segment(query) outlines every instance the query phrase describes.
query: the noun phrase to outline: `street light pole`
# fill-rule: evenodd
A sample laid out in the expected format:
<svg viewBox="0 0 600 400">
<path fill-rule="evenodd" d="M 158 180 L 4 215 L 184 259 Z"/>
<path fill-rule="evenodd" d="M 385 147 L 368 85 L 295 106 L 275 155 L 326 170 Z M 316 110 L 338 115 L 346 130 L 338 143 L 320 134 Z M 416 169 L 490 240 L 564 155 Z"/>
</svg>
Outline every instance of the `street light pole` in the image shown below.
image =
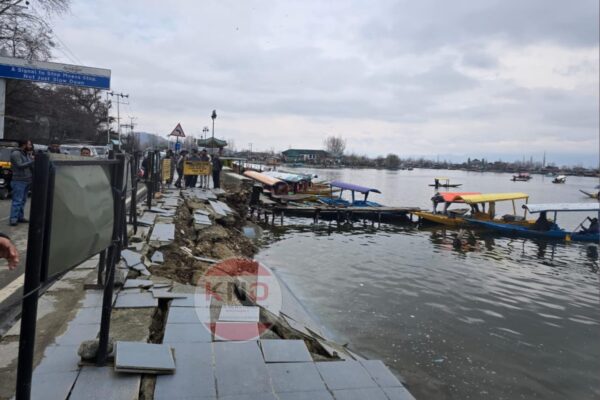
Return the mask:
<svg viewBox="0 0 600 400">
<path fill-rule="evenodd" d="M 212 120 L 212 145 L 211 143 L 212 149 L 212 153 L 214 156 L 214 142 L 215 144 L 214 137 L 214 128 L 215 120 L 217 117 L 216 109 L 215 111 L 214 109 L 211 116 Z"/>
<path fill-rule="evenodd" d="M 204 143 L 204 145 L 207 143 L 204 142 L 207 136 L 208 131 L 209 133 L 209 129 L 206 125 L 203 129 L 203 134 L 202 138 Z M 203 146 L 205 147 L 207 146 L 205 146 Z"/>
</svg>

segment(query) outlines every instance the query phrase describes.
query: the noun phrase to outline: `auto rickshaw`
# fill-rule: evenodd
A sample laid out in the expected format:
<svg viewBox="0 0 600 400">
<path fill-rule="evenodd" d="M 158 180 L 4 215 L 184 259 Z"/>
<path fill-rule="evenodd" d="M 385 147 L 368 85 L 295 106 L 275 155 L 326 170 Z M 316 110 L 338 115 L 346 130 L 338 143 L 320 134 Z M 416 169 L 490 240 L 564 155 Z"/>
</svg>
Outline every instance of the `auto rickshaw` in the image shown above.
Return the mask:
<svg viewBox="0 0 600 400">
<path fill-rule="evenodd" d="M 0 139 L 0 199 L 4 200 L 10 196 L 11 188 L 12 173 L 10 157 L 12 152 L 18 148 L 18 144 L 16 141 Z"/>
</svg>

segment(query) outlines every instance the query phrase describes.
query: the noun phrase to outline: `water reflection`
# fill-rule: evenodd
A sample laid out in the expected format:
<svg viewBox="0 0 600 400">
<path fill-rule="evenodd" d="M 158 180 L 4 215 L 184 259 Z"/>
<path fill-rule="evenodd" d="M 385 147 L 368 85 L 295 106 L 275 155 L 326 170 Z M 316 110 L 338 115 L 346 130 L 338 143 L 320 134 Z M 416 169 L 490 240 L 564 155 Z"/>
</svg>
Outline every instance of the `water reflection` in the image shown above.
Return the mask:
<svg viewBox="0 0 600 400">
<path fill-rule="evenodd" d="M 600 302 L 598 296 L 598 246 L 592 245 L 504 237 L 483 231 L 465 230 L 460 246 L 455 246 L 459 230 L 406 224 L 373 226 L 369 223 L 340 224 L 325 222 L 314 224 L 309 220 L 299 218 L 286 220 L 292 227 L 277 227 L 265 235 L 267 246 L 257 257 L 277 269 L 305 304 L 324 321 L 341 342 L 350 342 L 354 349 L 367 355 L 383 359 L 406 379 L 417 398 L 592 398 L 600 396 L 600 380 L 593 371 L 600 370 L 600 346 L 596 338 L 600 321 Z"/>
</svg>

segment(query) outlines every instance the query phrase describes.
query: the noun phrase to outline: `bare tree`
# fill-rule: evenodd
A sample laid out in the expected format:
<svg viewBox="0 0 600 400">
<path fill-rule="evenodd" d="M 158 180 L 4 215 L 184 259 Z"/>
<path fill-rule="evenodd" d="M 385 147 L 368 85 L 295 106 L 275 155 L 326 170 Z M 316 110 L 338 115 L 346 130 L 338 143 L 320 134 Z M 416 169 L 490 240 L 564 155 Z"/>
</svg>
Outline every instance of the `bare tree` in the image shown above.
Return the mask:
<svg viewBox="0 0 600 400">
<path fill-rule="evenodd" d="M 344 153 L 346 146 L 346 140 L 339 136 L 328 136 L 324 141 L 324 146 L 327 152 L 328 152 L 335 157 L 341 157 Z"/>
</svg>

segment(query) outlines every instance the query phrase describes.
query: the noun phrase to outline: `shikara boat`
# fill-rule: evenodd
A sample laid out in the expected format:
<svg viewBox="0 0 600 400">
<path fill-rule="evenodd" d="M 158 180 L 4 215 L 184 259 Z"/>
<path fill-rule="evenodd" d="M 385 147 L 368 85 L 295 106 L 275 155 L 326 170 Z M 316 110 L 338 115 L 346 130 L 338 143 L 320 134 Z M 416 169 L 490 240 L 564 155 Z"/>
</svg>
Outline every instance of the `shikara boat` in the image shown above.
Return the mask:
<svg viewBox="0 0 600 400">
<path fill-rule="evenodd" d="M 600 200 L 600 191 L 595 193 L 585 192 L 587 191 L 581 190 L 580 191 L 580 192 L 593 199 L 595 199 Z"/>
<path fill-rule="evenodd" d="M 449 178 L 441 177 L 436 177 L 438 178 L 434 178 L 434 183 L 429 185 L 429 186 L 437 188 L 442 187 L 446 188 L 455 187 L 459 187 L 463 185 L 461 184 L 451 184 Z"/>
<path fill-rule="evenodd" d="M 351 206 L 354 207 L 382 207 L 381 204 L 367 200 L 370 193 L 381 193 L 378 189 L 365 187 L 336 180 L 329 183 L 330 190 L 339 189 L 339 196 L 335 197 L 332 196 L 328 197 L 320 197 L 319 201 L 330 206 L 347 207 Z M 345 190 L 351 193 L 351 201 L 342 198 Z M 356 200 L 356 192 L 364 195 L 364 200 Z"/>
<path fill-rule="evenodd" d="M 517 175 L 513 175 L 512 179 L 510 180 L 515 181 L 528 181 L 533 178 L 531 176 L 529 173 L 525 173 L 521 172 L 523 173 L 518 173 Z"/>
<path fill-rule="evenodd" d="M 264 174 L 256 171 L 248 170 L 243 173 L 243 175 L 261 184 L 272 193 L 282 195 L 289 193 L 289 187 L 287 183 L 281 180 Z"/>
<path fill-rule="evenodd" d="M 566 181 L 567 177 L 564 175 L 557 175 L 552 181 L 552 183 L 557 184 L 562 184 L 566 183 Z"/>
<path fill-rule="evenodd" d="M 529 195 L 522 193 L 502 193 L 480 194 L 454 194 L 448 196 L 452 203 L 465 203 L 469 208 L 456 211 L 451 210 L 447 210 L 446 214 L 439 214 L 428 212 L 415 212 L 416 215 L 428 221 L 455 227 L 462 227 L 468 224 L 467 218 L 471 219 L 489 221 L 494 221 L 527 226 L 534 222 L 525 220 L 526 215 L 523 216 L 517 215 L 516 200 L 524 200 L 527 202 Z M 513 214 L 505 215 L 499 218 L 496 217 L 496 202 L 512 201 L 513 209 Z"/>
<path fill-rule="evenodd" d="M 441 192 L 432 198 L 434 204 L 434 212 L 424 211 L 415 212 L 415 215 L 424 220 L 435 223 L 449 226 L 458 227 L 466 224 L 463 218 L 464 215 L 469 212 L 470 208 L 449 208 L 455 204 L 460 204 L 465 205 L 464 201 L 461 199 L 461 195 L 481 194 L 478 192 Z M 443 203 L 443 209 L 440 213 L 436 210 L 439 203 Z"/>
<path fill-rule="evenodd" d="M 600 228 L 598 224 L 600 217 L 600 203 L 558 203 L 554 204 L 526 204 L 522 207 L 532 214 L 540 213 L 540 217 L 533 225 L 527 226 L 517 225 L 492 221 L 488 221 L 469 219 L 469 222 L 477 226 L 497 231 L 507 235 L 512 235 L 547 239 L 596 242 L 600 242 Z M 556 223 L 559 212 L 592 212 L 597 215 L 592 218 L 588 216 L 575 230 L 570 232 L 560 228 Z M 546 218 L 546 213 L 554 213 L 552 222 Z M 587 227 L 582 226 L 589 222 Z"/>
</svg>

